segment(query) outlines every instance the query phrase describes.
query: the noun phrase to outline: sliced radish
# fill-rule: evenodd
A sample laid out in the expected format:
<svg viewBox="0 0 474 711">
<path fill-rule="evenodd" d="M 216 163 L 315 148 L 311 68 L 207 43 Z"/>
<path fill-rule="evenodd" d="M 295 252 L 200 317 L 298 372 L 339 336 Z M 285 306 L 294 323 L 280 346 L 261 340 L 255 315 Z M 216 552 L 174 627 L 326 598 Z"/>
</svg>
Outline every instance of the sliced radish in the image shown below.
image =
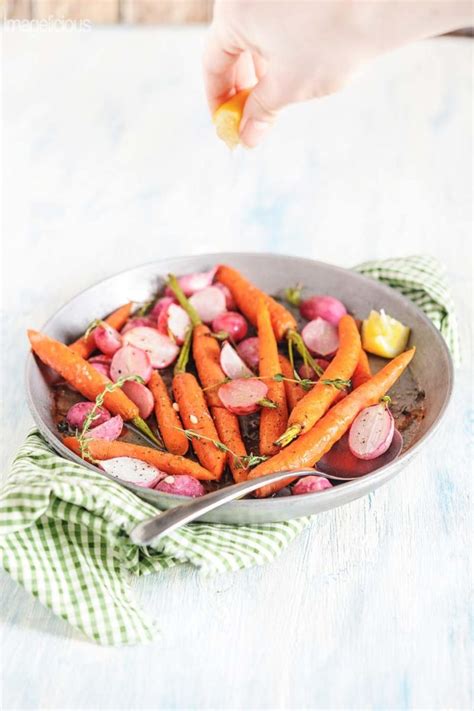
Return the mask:
<svg viewBox="0 0 474 711">
<path fill-rule="evenodd" d="M 151 316 L 137 317 L 131 318 L 124 326 L 121 331 L 122 336 L 131 330 L 135 328 L 144 326 L 149 327 L 156 327 L 156 320 Z"/>
<path fill-rule="evenodd" d="M 148 353 L 141 349 L 132 345 L 128 344 L 124 346 L 113 356 L 110 368 L 111 379 L 115 382 L 122 377 L 126 377 L 132 375 L 137 375 L 142 378 L 145 383 L 149 382 L 152 372 L 152 367 Z"/>
<path fill-rule="evenodd" d="M 110 365 L 112 358 L 111 356 L 103 354 L 99 354 L 89 358 L 89 362 L 92 364 L 99 363 Z"/>
<path fill-rule="evenodd" d="M 333 487 L 329 480 L 323 477 L 310 475 L 300 479 L 292 486 L 292 495 L 298 495 L 318 492 Z"/>
<path fill-rule="evenodd" d="M 157 321 L 158 321 L 160 315 L 163 310 L 167 308 L 171 304 L 176 304 L 177 302 L 176 298 L 172 295 L 162 297 L 157 300 L 150 313 L 150 317 Z M 144 323 L 140 325 L 145 325 Z"/>
<path fill-rule="evenodd" d="M 218 391 L 218 395 L 225 408 L 237 415 L 244 415 L 251 414 L 258 411 L 260 402 L 265 398 L 268 392 L 268 388 L 266 384 L 259 380 L 254 378 L 250 379 L 236 379 L 221 386 Z"/>
<path fill-rule="evenodd" d="M 122 345 L 122 340 L 121 336 L 115 328 L 105 323 L 96 327 L 94 331 L 94 338 L 97 348 L 104 354 L 112 356 Z"/>
<path fill-rule="evenodd" d="M 254 372 L 258 371 L 259 363 L 259 341 L 258 337 L 250 337 L 240 342 L 237 347 L 237 351 L 239 355 L 249 368 L 251 368 Z"/>
<path fill-rule="evenodd" d="M 116 440 L 121 434 L 123 427 L 123 420 L 120 415 L 116 415 L 105 422 L 89 430 L 86 435 L 87 438 L 111 441 Z"/>
<path fill-rule="evenodd" d="M 208 287 L 212 284 L 217 268 L 217 266 L 206 272 L 197 272 L 184 275 L 178 278 L 178 282 L 184 294 L 188 297 Z M 165 294 L 171 296 L 173 293 L 170 287 L 166 287 Z"/>
<path fill-rule="evenodd" d="M 96 370 L 109 379 L 111 378 L 110 370 L 110 366 L 105 363 L 96 361 L 92 362 L 91 360 L 91 364 Z"/>
<path fill-rule="evenodd" d="M 367 460 L 374 459 L 383 454 L 388 450 L 392 441 L 394 433 L 394 419 L 392 414 L 385 404 L 377 404 L 362 410 L 355 419 L 351 426 L 349 433 L 349 448 L 353 455 L 361 459 Z"/>
<path fill-rule="evenodd" d="M 129 331 L 124 337 L 124 342 L 133 346 L 147 353 L 153 368 L 164 368 L 170 365 L 176 358 L 180 350 L 178 345 L 165 335 L 152 328 L 146 327 L 139 327 Z"/>
<path fill-rule="evenodd" d="M 165 335 L 171 334 L 178 344 L 183 344 L 187 333 L 191 324 L 190 318 L 184 309 L 179 305 L 172 303 L 162 309 L 158 321 L 157 327 L 159 331 Z"/>
<path fill-rule="evenodd" d="M 228 333 L 230 338 L 236 343 L 244 339 L 247 334 L 248 328 L 247 322 L 241 314 L 236 312 L 227 311 L 216 317 L 212 322 L 212 330 L 216 333 L 223 331 Z"/>
<path fill-rule="evenodd" d="M 232 379 L 248 377 L 252 377 L 253 373 L 247 366 L 238 354 L 236 350 L 227 342 L 225 342 L 221 350 L 220 357 L 220 365 L 226 376 Z"/>
<path fill-rule="evenodd" d="M 87 417 L 91 411 L 96 406 L 91 402 L 80 402 L 73 405 L 67 412 L 66 419 L 71 428 L 81 430 Z M 110 413 L 104 408 L 101 407 L 96 410 L 96 416 L 93 421 L 93 425 L 100 425 L 111 419 Z"/>
<path fill-rule="evenodd" d="M 340 320 L 347 312 L 346 308 L 342 302 L 335 298 L 330 296 L 313 296 L 301 303 L 300 308 L 300 312 L 303 317 L 309 321 L 315 320 L 319 317 L 327 321 L 336 327 Z"/>
<path fill-rule="evenodd" d="M 228 311 L 235 311 L 237 307 L 235 301 L 231 292 L 229 288 L 225 285 L 219 282 L 215 282 L 214 286 L 222 291 L 225 297 L 226 301 L 226 307 Z"/>
<path fill-rule="evenodd" d="M 206 492 L 201 482 L 195 478 L 189 475 L 178 475 L 176 476 L 168 475 L 159 482 L 157 486 L 155 486 L 155 490 L 171 494 L 192 497 L 198 497 L 204 495 Z"/>
<path fill-rule="evenodd" d="M 328 356 L 333 354 L 338 349 L 339 343 L 338 331 L 335 326 L 319 317 L 314 320 L 310 321 L 303 329 L 301 334 L 304 342 L 312 354 L 316 354 L 322 356 Z"/>
<path fill-rule="evenodd" d="M 119 457 L 101 461 L 100 466 L 111 476 L 120 480 L 140 487 L 153 488 L 158 484 L 160 480 L 166 477 L 166 473 L 161 471 L 155 467 L 140 460 L 129 457 Z"/>
<path fill-rule="evenodd" d="M 127 397 L 138 406 L 141 419 L 147 419 L 153 411 L 154 405 L 154 399 L 152 394 L 146 386 L 138 382 L 132 381 L 128 381 L 123 384 L 122 388 Z"/>
<path fill-rule="evenodd" d="M 202 321 L 206 323 L 210 323 L 218 316 L 226 311 L 226 302 L 225 297 L 222 291 L 216 287 L 210 286 L 195 293 L 190 297 L 189 302 L 196 310 Z"/>
<path fill-rule="evenodd" d="M 320 376 L 319 376 L 308 363 L 308 365 L 302 364 L 298 370 L 299 376 L 303 379 L 318 380 Z M 315 362 L 321 367 L 324 372 L 329 365 L 329 361 L 325 360 L 321 358 L 317 358 Z"/>
</svg>

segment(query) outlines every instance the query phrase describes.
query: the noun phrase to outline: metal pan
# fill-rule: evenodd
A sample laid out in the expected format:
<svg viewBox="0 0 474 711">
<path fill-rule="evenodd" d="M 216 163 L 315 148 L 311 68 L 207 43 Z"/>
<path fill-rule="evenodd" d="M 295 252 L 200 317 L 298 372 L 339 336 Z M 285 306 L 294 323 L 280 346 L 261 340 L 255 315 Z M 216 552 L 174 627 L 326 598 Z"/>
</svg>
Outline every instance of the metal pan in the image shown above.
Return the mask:
<svg viewBox="0 0 474 711">
<path fill-rule="evenodd" d="M 178 274 L 207 269 L 217 263 L 228 263 L 238 269 L 265 291 L 275 293 L 288 286 L 301 283 L 308 287 L 309 292 L 336 296 L 343 301 L 357 318 L 364 318 L 372 308 L 383 309 L 412 328 L 411 343 L 416 345 L 417 353 L 410 369 L 394 388 L 394 397 L 413 386 L 413 378 L 425 394 L 425 416 L 399 458 L 373 473 L 314 494 L 273 498 L 265 500 L 247 500 L 235 501 L 209 514 L 203 520 L 226 523 L 258 523 L 282 521 L 331 509 L 356 499 L 379 487 L 402 470 L 434 433 L 445 414 L 452 393 L 453 371 L 451 357 L 442 337 L 422 312 L 396 291 L 351 271 L 308 259 L 270 254 L 219 253 L 161 260 L 131 269 L 111 277 L 77 295 L 51 317 L 42 330 L 58 340 L 70 342 L 85 330 L 93 317 L 108 313 L 127 300 L 145 301 L 158 291 L 169 271 Z M 74 461 L 85 464 L 62 444 L 52 418 L 50 389 L 42 369 L 31 354 L 27 361 L 26 380 L 28 403 L 37 426 L 57 452 Z M 183 498 L 122 484 L 159 509 L 169 509 L 183 502 Z M 85 465 L 97 471 L 93 465 Z"/>
</svg>

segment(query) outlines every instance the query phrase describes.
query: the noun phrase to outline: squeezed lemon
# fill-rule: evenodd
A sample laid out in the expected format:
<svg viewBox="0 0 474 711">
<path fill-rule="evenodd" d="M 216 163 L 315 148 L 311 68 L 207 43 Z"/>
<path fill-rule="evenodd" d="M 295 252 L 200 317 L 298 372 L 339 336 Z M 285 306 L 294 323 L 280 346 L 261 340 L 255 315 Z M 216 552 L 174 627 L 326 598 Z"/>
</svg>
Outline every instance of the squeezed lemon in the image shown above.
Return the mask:
<svg viewBox="0 0 474 711">
<path fill-rule="evenodd" d="M 394 318 L 390 316 L 383 309 L 379 312 L 372 309 L 367 319 L 363 321 L 362 330 L 362 343 L 364 350 L 379 356 L 387 358 L 394 358 L 404 351 L 407 345 L 410 333 L 410 329 Z"/>
<path fill-rule="evenodd" d="M 226 102 L 219 107 L 214 113 L 213 120 L 218 137 L 225 142 L 230 149 L 234 149 L 240 142 L 239 131 L 240 124 L 245 103 L 250 92 L 250 89 L 246 89 L 239 92 Z"/>
</svg>

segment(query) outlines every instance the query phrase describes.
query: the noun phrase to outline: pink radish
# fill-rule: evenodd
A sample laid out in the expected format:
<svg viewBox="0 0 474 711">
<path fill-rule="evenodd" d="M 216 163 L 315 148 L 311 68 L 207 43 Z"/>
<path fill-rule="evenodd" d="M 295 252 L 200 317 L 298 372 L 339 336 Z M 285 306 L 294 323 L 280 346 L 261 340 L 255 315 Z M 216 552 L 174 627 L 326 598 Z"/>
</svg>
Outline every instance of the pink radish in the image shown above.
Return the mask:
<svg viewBox="0 0 474 711">
<path fill-rule="evenodd" d="M 259 366 L 259 344 L 258 337 L 250 337 L 240 342 L 237 347 L 237 351 L 239 355 L 249 368 L 254 371 L 257 371 Z"/>
<path fill-rule="evenodd" d="M 138 406 L 141 419 L 147 419 L 152 413 L 154 406 L 154 399 L 152 394 L 146 386 L 138 382 L 132 381 L 128 381 L 123 384 L 122 388 L 127 397 Z"/>
<path fill-rule="evenodd" d="M 212 321 L 212 330 L 216 333 L 223 331 L 228 333 L 230 338 L 236 343 L 244 339 L 247 334 L 248 328 L 246 320 L 240 313 L 228 311 L 221 314 Z"/>
<path fill-rule="evenodd" d="M 151 316 L 139 317 L 135 317 L 130 319 L 124 326 L 121 331 L 121 335 L 123 336 L 129 331 L 135 328 L 144 326 L 149 327 L 156 327 L 156 320 Z"/>
<path fill-rule="evenodd" d="M 300 479 L 292 486 L 292 494 L 297 495 L 313 493 L 321 491 L 333 487 L 329 480 L 323 477 L 310 475 Z"/>
<path fill-rule="evenodd" d="M 161 471 L 155 467 L 140 460 L 129 457 L 119 457 L 106 460 L 100 462 L 101 468 L 111 476 L 125 482 L 141 487 L 150 488 L 154 488 L 159 481 L 167 476 L 166 473 Z"/>
<path fill-rule="evenodd" d="M 91 364 L 100 363 L 108 365 L 110 365 L 112 358 L 111 356 L 103 354 L 100 354 L 93 356 L 88 359 Z"/>
<path fill-rule="evenodd" d="M 309 321 L 321 318 L 335 326 L 337 326 L 342 316 L 346 314 L 347 310 L 342 302 L 335 298 L 330 296 L 313 296 L 302 302 L 300 306 L 300 312 L 303 317 Z"/>
<path fill-rule="evenodd" d="M 221 350 L 220 357 L 220 365 L 226 376 L 232 379 L 248 377 L 254 376 L 252 372 L 240 357 L 235 349 L 227 342 L 225 342 Z"/>
<path fill-rule="evenodd" d="M 226 301 L 226 309 L 229 311 L 235 311 L 236 307 L 236 304 L 229 288 L 225 285 L 219 282 L 215 282 L 214 286 L 222 291 L 225 297 Z"/>
<path fill-rule="evenodd" d="M 178 278 L 178 282 L 186 297 L 188 297 L 208 287 L 212 284 L 217 268 L 217 266 L 206 272 L 197 272 L 184 275 Z M 171 289 L 167 287 L 164 294 L 171 296 L 173 293 Z"/>
<path fill-rule="evenodd" d="M 179 346 L 168 337 L 152 328 L 146 327 L 139 327 L 129 331 L 124 337 L 124 342 L 133 346 L 147 353 L 153 368 L 164 368 L 170 365 L 176 358 L 179 352 Z"/>
<path fill-rule="evenodd" d="M 310 365 L 302 364 L 298 370 L 299 376 L 303 379 L 318 380 L 320 376 L 316 373 Z M 324 372 L 329 365 L 329 361 L 325 360 L 326 359 L 317 358 L 316 363 L 321 367 Z"/>
<path fill-rule="evenodd" d="M 105 363 L 97 361 L 92 362 L 91 360 L 91 363 L 95 369 L 106 377 L 110 379 L 111 378 L 110 369 L 109 365 Z"/>
<path fill-rule="evenodd" d="M 219 398 L 225 407 L 231 412 L 238 415 L 247 415 L 258 411 L 261 401 L 265 399 L 268 392 L 268 388 L 266 384 L 259 380 L 254 378 L 250 379 L 236 379 L 221 386 L 218 391 Z"/>
<path fill-rule="evenodd" d="M 95 405 L 91 402 L 80 402 L 73 405 L 67 412 L 66 419 L 71 428 L 81 430 L 87 417 Z M 110 413 L 104 408 L 101 407 L 96 410 L 97 417 L 95 417 L 92 424 L 95 425 L 100 425 L 111 419 Z"/>
<path fill-rule="evenodd" d="M 165 335 L 171 334 L 178 344 L 183 344 L 188 330 L 189 330 L 191 323 L 189 316 L 183 308 L 179 305 L 172 303 L 162 309 L 158 319 L 157 327 L 159 331 Z"/>
<path fill-rule="evenodd" d="M 152 372 L 152 367 L 149 355 L 143 350 L 132 345 L 125 345 L 113 356 L 110 368 L 111 379 L 115 382 L 120 378 L 132 375 L 137 375 L 142 378 L 145 383 L 149 382 Z"/>
<path fill-rule="evenodd" d="M 310 321 L 303 329 L 301 334 L 304 342 L 312 354 L 324 356 L 332 355 L 337 349 L 339 345 L 339 340 L 337 328 L 327 321 L 319 317 L 314 320 Z"/>
<path fill-rule="evenodd" d="M 394 435 L 394 419 L 392 414 L 385 404 L 380 403 L 364 409 L 357 416 L 351 426 L 349 433 L 349 448 L 352 454 L 360 459 L 367 460 L 375 459 L 386 452 L 390 446 Z"/>
<path fill-rule="evenodd" d="M 204 323 L 210 323 L 218 316 L 226 311 L 226 302 L 225 297 L 222 291 L 216 287 L 210 286 L 193 294 L 189 300 L 190 304 L 195 308 L 199 316 Z"/>
<path fill-rule="evenodd" d="M 200 481 L 189 475 L 179 475 L 175 476 L 169 475 L 164 478 L 155 486 L 155 490 L 165 493 L 183 496 L 193 497 L 193 498 L 201 496 L 206 493 L 204 487 Z"/>
<path fill-rule="evenodd" d="M 96 327 L 94 331 L 94 338 L 97 348 L 105 354 L 112 356 L 122 345 L 122 339 L 120 334 L 111 326 L 105 323 Z"/>
<path fill-rule="evenodd" d="M 165 296 L 158 299 L 152 309 L 150 313 L 150 317 L 156 321 L 158 320 L 160 315 L 163 310 L 167 308 L 171 304 L 176 304 L 177 301 L 173 294 L 169 296 Z M 144 323 L 140 325 L 145 325 Z"/>
<path fill-rule="evenodd" d="M 120 415 L 116 415 L 105 422 L 92 428 L 87 432 L 86 437 L 93 439 L 98 439 L 110 441 L 116 440 L 121 434 L 123 427 L 123 420 Z"/>
</svg>

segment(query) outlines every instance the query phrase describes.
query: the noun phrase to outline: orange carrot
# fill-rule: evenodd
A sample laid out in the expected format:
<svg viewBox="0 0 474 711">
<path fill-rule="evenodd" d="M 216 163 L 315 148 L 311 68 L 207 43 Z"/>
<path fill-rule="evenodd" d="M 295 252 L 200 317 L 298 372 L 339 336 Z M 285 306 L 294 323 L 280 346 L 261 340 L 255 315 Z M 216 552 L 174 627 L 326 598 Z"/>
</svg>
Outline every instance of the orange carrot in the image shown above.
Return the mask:
<svg viewBox="0 0 474 711">
<path fill-rule="evenodd" d="M 37 331 L 29 330 L 28 335 L 32 349 L 41 361 L 46 365 L 52 368 L 61 375 L 68 384 L 73 387 L 89 400 L 93 401 L 104 389 L 111 381 L 97 370 L 89 363 L 67 346 Z M 116 415 L 120 415 L 126 421 L 133 420 L 139 417 L 139 409 L 125 394 L 120 388 L 105 395 L 104 404 L 106 408 Z"/>
<path fill-rule="evenodd" d="M 241 465 L 241 460 L 247 456 L 246 448 L 241 435 L 238 417 L 229 411 L 224 407 L 210 407 L 211 411 L 219 436 L 219 438 L 236 457 L 231 454 L 228 455 L 228 463 L 232 473 L 234 481 L 238 483 L 246 480 L 248 475 L 248 468 Z"/>
<path fill-rule="evenodd" d="M 259 348 L 259 375 L 268 387 L 267 398 L 275 404 L 276 408 L 262 407 L 260 415 L 259 444 L 260 455 L 270 456 L 279 451 L 275 441 L 284 432 L 288 422 L 288 410 L 284 382 L 277 382 L 272 379 L 281 371 L 277 343 L 273 329 L 269 310 L 265 301 L 260 299 L 257 317 Z"/>
<path fill-rule="evenodd" d="M 367 354 L 363 349 L 361 349 L 359 359 L 355 370 L 352 377 L 352 384 L 353 390 L 368 381 L 372 376 L 370 365 Z"/>
<path fill-rule="evenodd" d="M 350 315 L 344 315 L 338 325 L 340 345 L 336 355 L 327 368 L 320 380 L 299 402 L 291 412 L 288 422 L 288 428 L 276 443 L 281 446 L 285 446 L 296 437 L 308 431 L 326 412 L 338 397 L 340 391 L 333 385 L 322 382 L 326 380 L 347 380 L 351 378 L 359 359 L 361 347 L 360 335 L 354 320 Z"/>
<path fill-rule="evenodd" d="M 398 356 L 390 362 L 366 383 L 350 393 L 336 405 L 308 432 L 270 459 L 260 464 L 250 471 L 249 479 L 275 472 L 289 470 L 296 470 L 313 467 L 347 431 L 357 415 L 362 409 L 378 403 L 398 379 L 411 361 L 415 353 L 415 347 Z M 292 477 L 281 482 L 260 488 L 255 494 L 259 497 L 265 497 L 286 486 L 299 477 Z"/>
<path fill-rule="evenodd" d="M 87 337 L 84 335 L 68 346 L 69 348 L 86 360 L 96 348 L 94 337 L 94 330 L 92 330 Z M 121 306 L 107 317 L 103 320 L 116 330 L 120 330 L 124 325 L 130 315 L 133 303 L 131 302 Z"/>
<path fill-rule="evenodd" d="M 155 414 L 160 432 L 167 450 L 173 454 L 178 455 L 185 455 L 188 450 L 189 442 L 185 434 L 181 431 L 182 425 L 178 414 L 174 408 L 165 383 L 158 371 L 154 370 L 150 380 L 148 386 L 155 400 Z"/>
<path fill-rule="evenodd" d="M 305 396 L 306 392 L 297 382 L 293 382 L 295 379 L 295 374 L 290 362 L 284 355 L 279 355 L 280 370 L 284 377 L 288 379 L 284 381 L 287 403 L 289 412 L 291 412 L 298 402 Z"/>
<path fill-rule="evenodd" d="M 226 466 L 227 453 L 219 449 L 215 443 L 219 443 L 219 436 L 212 417 L 207 406 L 202 389 L 194 375 L 184 372 L 178 372 L 173 379 L 173 391 L 175 399 L 179 407 L 180 416 L 185 428 L 195 431 L 202 439 L 192 437 L 192 446 L 202 466 L 213 474 L 213 478 L 220 479 Z"/>
<path fill-rule="evenodd" d="M 278 342 L 290 331 L 297 329 L 297 323 L 295 317 L 283 306 L 255 286 L 236 270 L 226 265 L 219 265 L 216 275 L 216 280 L 228 287 L 239 309 L 255 327 L 257 324 L 257 318 L 258 306 L 260 299 L 264 299 L 270 312 L 273 329 Z"/>
<path fill-rule="evenodd" d="M 155 449 L 117 440 L 111 441 L 88 439 L 87 448 L 92 458 L 100 461 L 118 457 L 132 457 L 145 462 L 171 475 L 179 475 L 186 474 L 201 480 L 214 480 L 216 476 L 197 463 L 187 458 L 160 451 Z M 63 442 L 72 451 L 81 456 L 81 445 L 76 437 L 64 437 Z"/>
</svg>

